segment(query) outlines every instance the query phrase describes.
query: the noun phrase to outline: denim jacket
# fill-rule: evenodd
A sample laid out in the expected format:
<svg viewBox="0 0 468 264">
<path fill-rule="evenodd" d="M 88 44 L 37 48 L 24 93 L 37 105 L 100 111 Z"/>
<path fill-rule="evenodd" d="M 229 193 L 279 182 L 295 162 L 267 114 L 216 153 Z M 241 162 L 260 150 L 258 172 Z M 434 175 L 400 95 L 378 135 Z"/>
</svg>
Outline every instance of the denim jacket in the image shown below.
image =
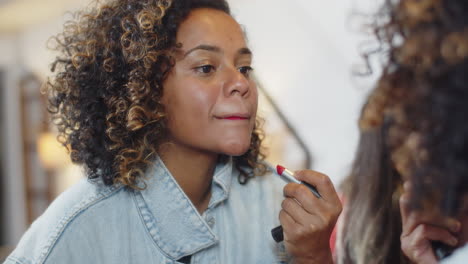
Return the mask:
<svg viewBox="0 0 468 264">
<path fill-rule="evenodd" d="M 254 177 L 245 185 L 238 184 L 239 171 L 234 168 L 232 159 L 216 167 L 212 185 L 212 195 L 207 209 L 201 216 L 159 158 L 149 171 L 145 180 L 146 189 L 139 191 L 120 186 L 105 186 L 101 183 L 84 179 L 79 183 L 59 196 L 49 207 L 43 215 L 36 220 L 22 238 L 17 247 L 7 259 L 5 264 L 82 263 L 146 263 L 177 263 L 190 257 L 190 263 L 212 264 L 217 263 L 229 264 L 286 263 L 288 258 L 282 243 L 278 244 L 272 239 L 270 230 L 279 224 L 278 216 L 282 199 L 282 189 L 285 184 L 279 177 L 270 174 Z"/>
</svg>

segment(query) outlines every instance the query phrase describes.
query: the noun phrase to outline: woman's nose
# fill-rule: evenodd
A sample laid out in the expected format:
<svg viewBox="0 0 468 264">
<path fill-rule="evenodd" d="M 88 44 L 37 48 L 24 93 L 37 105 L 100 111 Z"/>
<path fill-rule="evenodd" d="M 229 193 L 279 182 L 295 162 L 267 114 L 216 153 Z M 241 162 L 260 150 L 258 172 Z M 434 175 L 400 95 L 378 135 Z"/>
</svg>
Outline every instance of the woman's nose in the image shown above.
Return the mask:
<svg viewBox="0 0 468 264">
<path fill-rule="evenodd" d="M 243 97 L 248 95 L 251 87 L 250 86 L 250 82 L 247 76 L 242 73 L 237 69 L 229 69 L 228 76 L 227 80 L 225 84 L 225 90 L 226 96 L 230 96 L 238 94 Z"/>
</svg>

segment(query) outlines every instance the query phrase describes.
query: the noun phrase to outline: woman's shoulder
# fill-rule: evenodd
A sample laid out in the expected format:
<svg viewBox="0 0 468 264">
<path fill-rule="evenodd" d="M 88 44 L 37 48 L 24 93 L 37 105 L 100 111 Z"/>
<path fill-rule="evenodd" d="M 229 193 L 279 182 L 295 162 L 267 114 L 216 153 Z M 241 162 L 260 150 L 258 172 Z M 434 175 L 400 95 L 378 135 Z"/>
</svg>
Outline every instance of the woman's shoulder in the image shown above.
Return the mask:
<svg viewBox="0 0 468 264">
<path fill-rule="evenodd" d="M 25 263 L 43 263 L 47 256 L 54 247 L 61 236 L 67 231 L 77 218 L 86 217 L 89 210 L 93 211 L 93 217 L 100 218 L 99 212 L 105 215 L 105 210 L 92 210 L 94 207 L 98 207 L 100 203 L 114 196 L 124 187 L 114 186 L 106 186 L 98 181 L 93 181 L 86 179 L 82 179 L 76 184 L 58 196 L 50 205 L 42 215 L 35 220 L 23 236 L 18 245 L 9 258 L 11 260 L 19 260 L 23 259 Z M 25 260 L 30 259 L 30 261 Z"/>
<path fill-rule="evenodd" d="M 60 215 L 66 212 L 73 214 L 72 212 L 83 210 L 101 200 L 109 197 L 116 193 L 117 191 L 123 188 L 117 185 L 113 186 L 104 185 L 100 180 L 92 180 L 84 178 L 74 185 L 59 195 L 51 204 L 44 213 L 44 216 Z"/>
</svg>

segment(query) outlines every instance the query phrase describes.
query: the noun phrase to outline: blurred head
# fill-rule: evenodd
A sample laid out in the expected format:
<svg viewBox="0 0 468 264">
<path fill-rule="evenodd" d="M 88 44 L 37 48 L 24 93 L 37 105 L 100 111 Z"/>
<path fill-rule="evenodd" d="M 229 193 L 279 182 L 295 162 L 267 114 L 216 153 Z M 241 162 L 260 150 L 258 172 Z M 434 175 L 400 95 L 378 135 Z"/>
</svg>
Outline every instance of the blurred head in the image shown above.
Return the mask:
<svg viewBox="0 0 468 264">
<path fill-rule="evenodd" d="M 235 165 L 241 170 L 241 182 L 252 176 L 249 169 L 257 169 L 261 173 L 265 168 L 259 163 L 263 157 L 260 151 L 260 131 L 255 128 L 257 99 L 256 87 L 249 77 L 251 56 L 247 48 L 242 30 L 230 15 L 228 4 L 223 0 L 112 0 L 89 11 L 77 13 L 74 19 L 66 23 L 63 33 L 55 37 L 55 47 L 61 54 L 52 65 L 54 75 L 47 84 L 49 96 L 49 110 L 59 130 L 59 139 L 70 151 L 73 162 L 85 165 L 89 178 L 101 177 L 107 185 L 116 182 L 135 187 L 148 166 L 156 158 L 158 146 L 167 141 L 222 155 L 235 155 Z"/>
<path fill-rule="evenodd" d="M 403 179 L 411 181 L 415 190 L 413 199 L 416 206 L 423 206 L 423 203 L 439 205 L 446 213 L 455 212 L 462 195 L 468 191 L 468 124 L 465 119 L 468 114 L 468 29 L 468 2 L 458 0 L 429 0 L 423 1 L 409 0 L 407 1 L 387 1 L 385 8 L 391 21 L 378 27 L 376 32 L 388 49 L 388 62 L 384 68 L 383 74 L 376 88 L 372 93 L 360 123 L 363 130 L 369 130 L 388 122 L 388 131 L 385 142 L 391 153 L 390 157 L 394 166 Z"/>
<path fill-rule="evenodd" d="M 344 186 L 350 206 L 345 211 L 343 241 L 346 253 L 344 262 L 359 263 L 377 262 L 390 263 L 402 263 L 406 261 L 400 250 L 401 221 L 398 202 L 403 181 L 410 181 L 413 187 L 412 202 L 415 208 L 436 207 L 446 214 L 460 215 L 463 210 L 463 197 L 468 191 L 468 124 L 465 119 L 468 114 L 468 9 L 468 2 L 461 0 L 386 0 L 375 18 L 373 28 L 380 45 L 378 52 L 371 51 L 367 56 L 378 54 L 384 57 L 383 73 L 363 108 L 360 120 L 361 140 L 352 173 Z"/>
</svg>

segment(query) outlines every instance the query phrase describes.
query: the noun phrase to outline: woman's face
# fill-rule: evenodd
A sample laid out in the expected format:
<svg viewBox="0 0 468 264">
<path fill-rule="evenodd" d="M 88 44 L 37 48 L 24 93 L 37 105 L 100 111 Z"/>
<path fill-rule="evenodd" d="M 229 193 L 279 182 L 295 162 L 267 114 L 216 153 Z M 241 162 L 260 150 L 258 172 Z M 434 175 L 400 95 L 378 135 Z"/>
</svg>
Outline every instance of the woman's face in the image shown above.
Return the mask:
<svg viewBox="0 0 468 264">
<path fill-rule="evenodd" d="M 257 90 L 255 84 L 250 77 L 252 54 L 247 47 L 243 32 L 238 24 L 232 17 L 225 13 L 214 9 L 197 9 L 192 11 L 186 20 L 181 24 L 177 33 L 177 42 L 183 45 L 173 53 L 176 60 L 175 65 L 163 84 L 163 93 L 162 102 L 166 109 L 168 117 L 168 126 L 171 142 L 176 145 L 204 152 L 237 156 L 245 153 L 250 146 L 251 136 L 255 123 L 257 107 Z"/>
</svg>

